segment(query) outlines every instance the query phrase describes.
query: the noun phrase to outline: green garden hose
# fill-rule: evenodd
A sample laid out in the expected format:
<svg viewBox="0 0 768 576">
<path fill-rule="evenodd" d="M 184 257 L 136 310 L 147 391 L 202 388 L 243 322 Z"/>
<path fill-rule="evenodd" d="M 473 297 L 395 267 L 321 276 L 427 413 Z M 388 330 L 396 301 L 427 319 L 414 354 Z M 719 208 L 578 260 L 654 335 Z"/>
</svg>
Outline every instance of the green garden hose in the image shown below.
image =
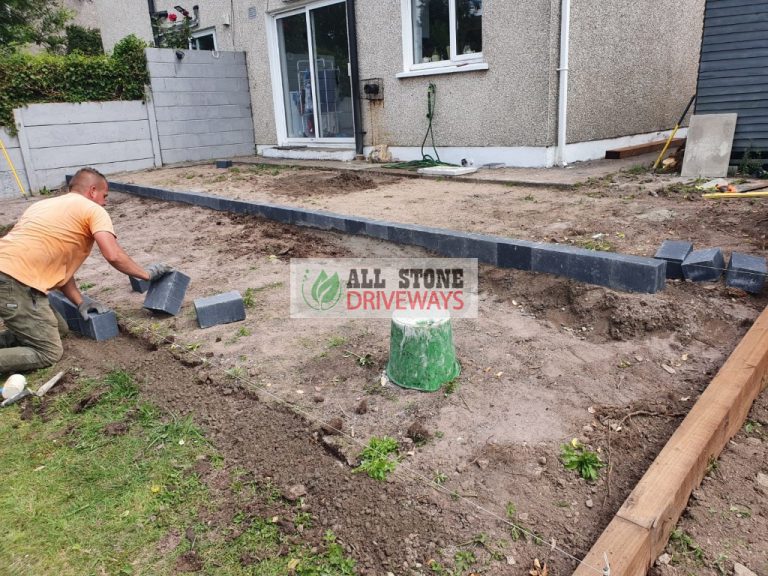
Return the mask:
<svg viewBox="0 0 768 576">
<path fill-rule="evenodd" d="M 432 123 L 434 116 L 436 104 L 436 86 L 433 82 L 428 85 L 427 100 L 428 108 L 427 117 L 429 122 L 427 132 L 426 132 L 420 148 L 422 159 L 413 161 L 388 164 L 382 166 L 386 168 L 404 169 L 413 170 L 420 168 L 438 166 L 453 166 L 453 164 L 444 163 L 440 159 L 436 147 Z M 431 136 L 432 149 L 434 150 L 435 158 L 430 155 L 424 153 L 424 146 L 427 140 Z"/>
</svg>

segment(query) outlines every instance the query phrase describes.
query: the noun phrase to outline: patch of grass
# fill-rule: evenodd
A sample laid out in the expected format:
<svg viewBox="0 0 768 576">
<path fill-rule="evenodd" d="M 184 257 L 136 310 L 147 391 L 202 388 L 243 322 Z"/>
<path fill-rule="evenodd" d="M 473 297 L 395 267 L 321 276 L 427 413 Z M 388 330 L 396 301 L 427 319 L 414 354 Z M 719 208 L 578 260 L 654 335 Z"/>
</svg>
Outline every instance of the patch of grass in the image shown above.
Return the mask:
<svg viewBox="0 0 768 576">
<path fill-rule="evenodd" d="M 86 291 L 91 288 L 95 286 L 96 285 L 90 282 L 84 281 L 80 283 L 78 287 L 80 291 Z"/>
<path fill-rule="evenodd" d="M 138 402 L 136 386 L 130 374 L 116 370 L 100 380 L 81 380 L 77 392 L 58 396 L 46 419 L 21 420 L 19 409 L 6 409 L 0 418 L 0 433 L 5 440 L 0 447 L 4 486 L 0 499 L 0 524 L 6 527 L 3 544 L 0 548 L 0 564 L 10 573 L 22 575 L 45 574 L 69 575 L 146 573 L 169 574 L 175 556 L 156 553 L 155 543 L 173 527 L 186 525 L 205 501 L 206 489 L 188 470 L 209 448 L 200 442 L 170 443 L 150 452 L 148 441 L 153 431 L 163 426 L 164 415 L 157 409 Z M 77 401 L 103 391 L 101 398 L 89 409 L 77 414 L 71 410 Z M 110 436 L 104 434 L 104 428 L 117 423 L 125 426 L 126 434 Z"/>
<path fill-rule="evenodd" d="M 249 336 L 252 334 L 252 331 L 246 327 L 240 327 L 235 333 L 232 337 L 226 340 L 225 344 L 233 344 L 237 342 L 241 338 Z"/>
<path fill-rule="evenodd" d="M 252 308 L 256 305 L 255 296 L 255 290 L 250 287 L 245 290 L 243 297 L 243 303 L 245 308 Z"/>
<path fill-rule="evenodd" d="M 520 528 L 520 523 L 515 503 L 508 502 L 506 506 L 506 514 L 511 524 L 509 528 L 512 540 L 516 542 L 522 538 L 525 539 L 527 534 Z"/>
<path fill-rule="evenodd" d="M 433 482 L 438 486 L 442 486 L 446 482 L 448 478 L 446 474 L 438 470 L 434 472 L 433 478 Z"/>
<path fill-rule="evenodd" d="M 761 423 L 753 420 L 748 419 L 745 424 L 744 428 L 747 435 L 756 434 L 761 436 L 763 432 L 762 429 L 763 427 Z"/>
<path fill-rule="evenodd" d="M 589 239 L 576 241 L 575 244 L 580 247 L 590 250 L 597 251 L 602 251 L 611 252 L 615 251 L 615 248 L 611 242 L 607 240 L 600 238 L 597 239 L 591 238 Z"/>
<path fill-rule="evenodd" d="M 327 344 L 327 348 L 335 348 L 343 345 L 347 341 L 345 337 L 339 336 L 334 335 L 328 339 Z"/>
<path fill-rule="evenodd" d="M 243 379 L 246 374 L 246 370 L 241 366 L 235 366 L 226 370 L 225 373 L 227 377 L 234 380 Z"/>
<path fill-rule="evenodd" d="M 375 436 L 370 439 L 367 445 L 360 454 L 360 465 L 352 471 L 355 472 L 365 472 L 372 478 L 381 481 L 385 480 L 389 474 L 395 470 L 398 462 L 396 456 L 398 449 L 397 441 L 393 438 L 386 436 L 380 438 Z"/>
<path fill-rule="evenodd" d="M 598 479 L 600 469 L 606 466 L 600 458 L 598 454 L 588 449 L 575 438 L 571 443 L 567 444 L 561 446 L 561 460 L 566 469 L 576 470 L 581 477 L 589 481 L 594 481 Z"/>
<path fill-rule="evenodd" d="M 445 384 L 443 388 L 443 392 L 446 397 L 451 395 L 457 391 L 459 387 L 459 382 L 455 379 Z"/>
<path fill-rule="evenodd" d="M 253 173 L 260 174 L 266 174 L 274 176 L 278 175 L 282 172 L 290 169 L 289 167 L 276 165 L 266 164 L 257 164 L 249 166 L 248 170 Z"/>
<path fill-rule="evenodd" d="M 708 461 L 706 470 L 705 475 L 709 476 L 715 474 L 719 468 L 719 463 L 717 459 L 713 456 L 711 456 Z"/>
<path fill-rule="evenodd" d="M 644 164 L 636 164 L 623 171 L 626 173 L 632 175 L 639 175 L 648 173 L 651 167 Z"/>
<path fill-rule="evenodd" d="M 704 558 L 704 553 L 701 547 L 695 542 L 691 536 L 681 529 L 677 528 L 670 534 L 669 542 L 670 546 L 675 553 L 681 555 L 683 558 L 691 560 L 698 564 L 703 564 Z"/>
<path fill-rule="evenodd" d="M 355 562 L 345 556 L 332 531 L 326 532 L 323 544 L 315 549 L 288 540 L 273 521 L 238 513 L 232 526 L 221 526 L 215 535 L 199 519 L 201 514 L 208 514 L 218 505 L 193 467 L 202 458 L 221 470 L 222 461 L 190 417 L 179 417 L 141 400 L 135 380 L 128 372 L 116 370 L 99 379 L 80 379 L 75 391 L 50 397 L 46 417 L 22 420 L 20 407 L 10 407 L 0 412 L 0 450 L 4 487 L 0 494 L 0 521 L 4 535 L 0 553 L 0 572 L 22 576 L 53 574 L 59 576 L 148 574 L 166 576 L 178 573 L 176 562 L 179 556 L 194 549 L 203 564 L 202 574 L 282 576 L 289 573 L 304 576 L 350 576 L 355 574 Z M 278 503 L 281 493 L 268 485 L 255 492 L 251 483 L 243 489 L 240 503 L 252 503 L 254 497 Z M 194 544 L 184 539 L 170 552 L 162 542 L 191 528 L 195 529 Z M 296 526 L 311 527 L 311 516 L 300 510 L 293 519 Z M 89 409 L 76 412 L 72 408 L 87 398 L 96 399 Z M 105 435 L 105 428 L 120 425 L 122 431 Z M 244 557 L 253 560 L 247 565 L 242 562 Z"/>
<path fill-rule="evenodd" d="M 529 194 L 523 197 L 523 199 L 524 201 L 536 203 L 538 202 L 536 200 L 532 194 Z"/>
<path fill-rule="evenodd" d="M 230 173 L 235 174 L 239 174 L 241 171 L 242 170 L 238 167 L 233 166 L 228 169 Z"/>
<path fill-rule="evenodd" d="M 363 355 L 359 355 L 349 350 L 345 350 L 345 356 L 351 357 L 355 358 L 358 365 L 362 367 L 369 367 L 374 365 L 375 361 L 371 353 L 364 353 Z"/>
</svg>

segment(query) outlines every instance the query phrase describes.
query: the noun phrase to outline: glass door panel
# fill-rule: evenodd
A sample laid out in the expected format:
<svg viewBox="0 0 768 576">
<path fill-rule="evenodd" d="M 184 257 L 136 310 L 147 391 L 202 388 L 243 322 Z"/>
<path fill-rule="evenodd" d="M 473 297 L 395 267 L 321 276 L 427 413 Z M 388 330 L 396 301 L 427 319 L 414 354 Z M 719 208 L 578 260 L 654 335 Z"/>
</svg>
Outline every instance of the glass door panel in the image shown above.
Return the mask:
<svg viewBox="0 0 768 576">
<path fill-rule="evenodd" d="M 277 19 L 277 28 L 282 78 L 282 82 L 287 134 L 289 138 L 310 138 L 315 137 L 314 101 L 311 78 L 308 65 L 310 61 L 308 37 L 306 21 L 306 15 L 303 13 Z"/>
<path fill-rule="evenodd" d="M 346 137 L 354 137 L 352 117 L 351 84 L 348 72 L 349 58 L 345 2 L 309 10 L 313 42 L 314 64 L 314 78 L 316 87 L 319 137 L 323 138 Z"/>
<path fill-rule="evenodd" d="M 314 8 L 309 7 L 298 13 L 276 18 L 278 47 L 280 62 L 287 137 L 291 139 L 354 139 L 354 133 L 348 41 L 345 2 L 338 2 Z"/>
</svg>

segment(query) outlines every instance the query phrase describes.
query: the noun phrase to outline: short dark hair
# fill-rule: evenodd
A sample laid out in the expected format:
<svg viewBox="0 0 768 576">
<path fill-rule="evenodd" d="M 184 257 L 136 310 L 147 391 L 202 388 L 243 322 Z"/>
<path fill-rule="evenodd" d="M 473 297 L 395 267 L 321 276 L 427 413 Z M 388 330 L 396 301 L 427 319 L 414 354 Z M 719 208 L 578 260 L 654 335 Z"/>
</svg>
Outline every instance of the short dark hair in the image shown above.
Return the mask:
<svg viewBox="0 0 768 576">
<path fill-rule="evenodd" d="M 80 185 L 83 180 L 91 179 L 95 177 L 100 179 L 106 182 L 108 180 L 104 175 L 94 168 L 90 167 L 85 167 L 78 170 L 71 179 L 69 183 L 69 189 L 71 190 L 75 187 Z"/>
</svg>

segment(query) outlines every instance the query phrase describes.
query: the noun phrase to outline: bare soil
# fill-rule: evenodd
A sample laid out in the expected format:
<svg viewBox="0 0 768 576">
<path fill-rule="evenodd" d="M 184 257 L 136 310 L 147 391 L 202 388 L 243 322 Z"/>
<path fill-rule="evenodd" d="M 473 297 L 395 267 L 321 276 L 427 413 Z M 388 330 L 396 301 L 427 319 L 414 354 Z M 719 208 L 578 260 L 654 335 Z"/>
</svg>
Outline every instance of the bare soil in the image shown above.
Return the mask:
<svg viewBox="0 0 768 576">
<path fill-rule="evenodd" d="M 626 294 L 550 276 L 481 266 L 480 318 L 454 321 L 454 340 L 463 371 L 451 390 L 427 395 L 380 381 L 388 355 L 389 325 L 386 321 L 289 320 L 288 264 L 291 257 L 424 256 L 423 250 L 356 237 L 295 228 L 258 219 L 112 194 L 109 206 L 121 244 L 141 263 L 164 261 L 193 277 L 182 310 L 176 317 L 154 317 L 141 308 L 143 298 L 95 253 L 77 275 L 91 296 L 116 309 L 124 335 L 104 344 L 68 337 L 65 362 L 96 373 L 118 365 L 138 375 L 146 395 L 177 413 L 193 415 L 224 455 L 228 471 L 245 468 L 256 483 L 272 483 L 286 493 L 303 484 L 316 529 L 300 536 L 311 541 L 330 527 L 360 565 L 360 574 L 428 574 L 430 560 L 448 567 L 471 551 L 477 559 L 474 573 L 528 575 L 536 558 L 547 562 L 550 576 L 570 574 L 605 526 L 768 300 L 715 284 L 670 283 L 657 295 Z M 698 247 L 716 246 L 764 256 L 768 209 L 761 201 L 705 202 L 691 186 L 672 185 L 669 178 L 625 173 L 594 181 L 570 191 L 387 177 L 368 174 L 239 166 L 233 172 L 198 166 L 120 175 L 116 180 L 331 210 L 336 212 L 652 256 L 663 239 L 688 239 Z M 671 562 L 653 568 L 654 575 L 731 573 L 736 561 L 761 574 L 768 573 L 767 489 L 757 484 L 757 473 L 768 474 L 768 414 L 763 397 L 750 415 L 753 425 L 736 437 L 696 494 L 679 527 L 695 543 L 681 552 L 670 543 Z M 256 302 L 243 322 L 198 330 L 192 300 L 221 291 L 254 289 Z M 372 435 L 397 437 L 403 459 L 396 474 L 382 484 L 350 471 L 361 449 Z M 559 463 L 560 447 L 576 436 L 596 451 L 608 465 L 597 482 L 588 483 Z M 224 503 L 213 523 L 227 529 L 242 503 Z M 2 204 L 0 224 L 10 222 L 24 207 L 23 202 Z M 178 570 L 194 568 L 199 559 L 186 558 Z M 356 358 L 368 354 L 373 362 L 362 367 Z"/>
</svg>

